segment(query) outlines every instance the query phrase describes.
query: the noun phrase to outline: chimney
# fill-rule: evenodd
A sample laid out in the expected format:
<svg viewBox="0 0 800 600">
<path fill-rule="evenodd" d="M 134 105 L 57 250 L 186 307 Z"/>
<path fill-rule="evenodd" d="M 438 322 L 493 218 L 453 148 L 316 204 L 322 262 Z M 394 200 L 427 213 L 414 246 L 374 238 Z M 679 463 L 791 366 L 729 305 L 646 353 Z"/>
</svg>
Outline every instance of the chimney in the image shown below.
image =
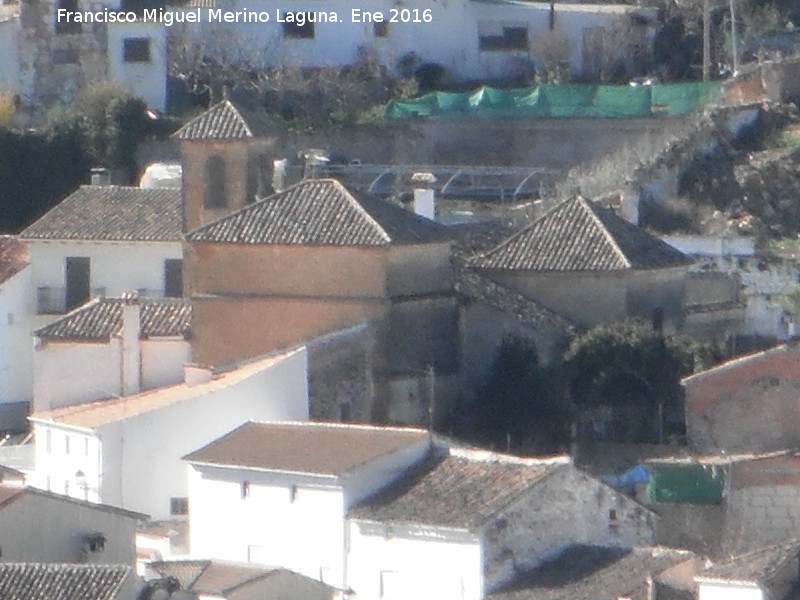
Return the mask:
<svg viewBox="0 0 800 600">
<path fill-rule="evenodd" d="M 107 186 L 111 184 L 111 174 L 109 169 L 102 167 L 96 167 L 91 169 L 91 186 Z"/>
<path fill-rule="evenodd" d="M 435 220 L 436 214 L 436 209 L 435 194 L 433 189 L 433 185 L 438 179 L 431 173 L 423 172 L 421 173 L 415 173 L 412 177 L 412 181 L 414 185 L 414 211 L 417 215 L 422 216 L 431 220 Z"/>
<path fill-rule="evenodd" d="M 139 297 L 134 293 L 123 294 L 122 311 L 122 330 L 121 334 L 122 356 L 122 371 L 121 375 L 122 395 L 125 396 L 138 393 L 141 389 L 141 353 L 140 339 L 141 320 Z"/>
<path fill-rule="evenodd" d="M 191 387 L 211 381 L 213 373 L 212 368 L 190 363 L 186 363 L 184 366 L 184 381 L 187 386 Z"/>
</svg>

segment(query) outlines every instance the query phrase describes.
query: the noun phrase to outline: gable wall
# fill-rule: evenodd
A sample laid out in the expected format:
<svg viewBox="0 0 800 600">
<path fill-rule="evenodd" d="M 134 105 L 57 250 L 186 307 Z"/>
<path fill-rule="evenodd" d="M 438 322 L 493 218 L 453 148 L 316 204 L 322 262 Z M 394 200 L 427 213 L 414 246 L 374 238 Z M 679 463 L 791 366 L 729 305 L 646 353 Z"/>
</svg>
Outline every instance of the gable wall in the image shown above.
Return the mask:
<svg viewBox="0 0 800 600">
<path fill-rule="evenodd" d="M 590 544 L 626 547 L 651 545 L 653 541 L 655 516 L 636 502 L 572 466 L 566 466 L 553 473 L 498 514 L 483 530 L 484 577 L 486 590 L 491 590 L 513 578 L 518 569 L 537 565 L 570 544 Z M 613 509 L 615 518 L 610 517 Z"/>
</svg>

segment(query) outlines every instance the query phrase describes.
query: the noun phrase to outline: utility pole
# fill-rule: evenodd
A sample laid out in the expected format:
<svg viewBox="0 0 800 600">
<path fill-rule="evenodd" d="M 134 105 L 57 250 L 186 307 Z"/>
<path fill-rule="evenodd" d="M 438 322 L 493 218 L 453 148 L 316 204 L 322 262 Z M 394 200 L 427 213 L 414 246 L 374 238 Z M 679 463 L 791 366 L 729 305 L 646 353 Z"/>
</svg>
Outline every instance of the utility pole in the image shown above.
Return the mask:
<svg viewBox="0 0 800 600">
<path fill-rule="evenodd" d="M 710 74 L 710 13 L 709 0 L 703 0 L 703 78 L 702 76 L 704 82 L 708 82 Z"/>
<path fill-rule="evenodd" d="M 432 437 L 434 429 L 435 396 L 435 371 L 433 366 L 429 364 L 426 370 L 428 386 L 428 425 L 429 433 Z"/>
<path fill-rule="evenodd" d="M 738 53 L 738 37 L 736 21 L 736 0 L 730 0 L 731 35 L 732 53 L 732 62 L 733 76 L 735 77 L 739 74 Z"/>
</svg>

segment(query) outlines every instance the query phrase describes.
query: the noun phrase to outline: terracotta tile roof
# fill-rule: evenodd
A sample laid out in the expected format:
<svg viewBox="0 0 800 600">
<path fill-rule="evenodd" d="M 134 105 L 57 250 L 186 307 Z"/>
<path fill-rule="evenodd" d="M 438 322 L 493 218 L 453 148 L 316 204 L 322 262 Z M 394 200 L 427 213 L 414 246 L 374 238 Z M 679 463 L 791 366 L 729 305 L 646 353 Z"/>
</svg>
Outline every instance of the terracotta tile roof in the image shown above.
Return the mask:
<svg viewBox="0 0 800 600">
<path fill-rule="evenodd" d="M 38 337 L 49 340 L 81 340 L 106 341 L 121 334 L 123 322 L 123 305 L 125 301 L 121 298 L 96 298 L 33 333 Z M 140 299 L 140 338 L 144 339 L 160 337 L 189 337 L 191 329 L 191 318 L 192 306 L 188 300 L 179 298 L 166 298 L 164 299 Z"/>
<path fill-rule="evenodd" d="M 582 198 L 578 197 L 562 203 L 536 221 L 491 250 L 472 258 L 468 264 L 473 267 L 487 269 L 562 272 L 567 271 L 617 271 L 633 269 L 655 269 L 689 264 L 692 260 L 671 246 L 619 217 L 612 210 L 604 209 Z"/>
<path fill-rule="evenodd" d="M 713 564 L 698 575 L 697 580 L 710 582 L 719 581 L 756 584 L 766 581 L 790 560 L 797 558 L 800 553 L 800 540 L 793 539 L 784 543 L 768 546 L 738 555 L 729 560 Z"/>
<path fill-rule="evenodd" d="M 173 139 L 184 140 L 222 140 L 245 139 L 262 136 L 267 133 L 267 129 L 263 125 L 259 116 L 248 112 L 226 99 L 213 106 L 197 117 L 188 122 L 172 135 Z"/>
<path fill-rule="evenodd" d="M 249 244 L 292 244 L 358 246 L 382 246 L 392 243 L 418 243 L 450 239 L 446 228 L 391 203 L 368 195 L 351 192 L 334 179 L 304 180 L 283 191 L 188 233 L 186 239 L 192 241 Z"/>
<path fill-rule="evenodd" d="M 184 457 L 188 462 L 238 467 L 261 470 L 316 474 L 337 477 L 371 461 L 426 440 L 429 433 L 419 429 L 306 422 L 298 423 L 259 423 L 251 422 L 243 425 L 208 445 Z"/>
<path fill-rule="evenodd" d="M 655 578 L 669 568 L 692 559 L 694 555 L 690 552 L 661 548 L 647 548 L 627 549 L 592 546 L 576 545 L 568 548 L 556 558 L 533 570 L 523 574 L 509 584 L 487 596 L 487 600 L 616 600 L 626 598 L 646 600 L 647 596 L 648 577 Z M 693 591 L 688 580 L 689 590 L 678 589 L 682 591 Z"/>
<path fill-rule="evenodd" d="M 447 456 L 433 458 L 419 465 L 396 483 L 355 507 L 348 514 L 352 518 L 391 523 L 411 523 L 443 527 L 472 529 L 488 521 L 494 514 L 556 470 L 568 466 L 563 462 L 549 462 L 502 460 L 478 460 L 465 457 Z"/>
<path fill-rule="evenodd" d="M 90 402 L 34 413 L 29 418 L 32 422 L 63 424 L 86 429 L 93 429 L 111 423 L 130 418 L 182 402 L 201 397 L 244 381 L 268 368 L 297 353 L 297 349 L 288 352 L 257 359 L 237 366 L 233 369 L 215 374 L 209 382 L 190 385 L 183 383 L 151 390 L 130 396 Z"/>
<path fill-rule="evenodd" d="M 14 236 L 8 236 L 2 235 L 0 238 L 0 284 L 14 276 L 29 264 L 29 260 L 27 247 Z"/>
<path fill-rule="evenodd" d="M 225 596 L 233 590 L 243 585 L 266 577 L 274 573 L 277 569 L 245 563 L 231 563 L 219 561 L 203 560 L 185 560 L 183 561 L 169 561 L 150 563 L 149 567 L 163 577 L 174 576 L 181 584 L 181 589 L 199 594 Z"/>
<path fill-rule="evenodd" d="M 176 189 L 127 187 L 105 185 L 101 186 L 82 186 L 39 219 L 20 233 L 20 239 L 118 241 L 180 241 L 182 237 L 182 208 L 181 191 Z"/>
<path fill-rule="evenodd" d="M 127 578 L 134 576 L 131 567 L 120 565 L 13 563 L 12 563 L 0 564 L 0 597 L 4 600 L 115 600 Z"/>
</svg>

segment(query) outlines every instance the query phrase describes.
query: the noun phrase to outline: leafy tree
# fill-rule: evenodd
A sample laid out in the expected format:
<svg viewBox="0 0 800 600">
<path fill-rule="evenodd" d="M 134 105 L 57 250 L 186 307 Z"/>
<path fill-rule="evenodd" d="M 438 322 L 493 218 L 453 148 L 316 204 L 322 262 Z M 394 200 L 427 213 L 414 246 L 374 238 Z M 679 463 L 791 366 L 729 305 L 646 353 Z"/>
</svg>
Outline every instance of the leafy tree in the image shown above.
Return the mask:
<svg viewBox="0 0 800 600">
<path fill-rule="evenodd" d="M 569 441 L 571 411 L 564 393 L 563 379 L 558 365 L 540 366 L 534 345 L 529 341 L 518 338 L 507 338 L 501 345 L 493 364 L 489 379 L 479 395 L 477 404 L 474 408 L 474 425 L 470 436 L 481 442 L 505 449 L 521 450 L 527 453 L 544 453 L 562 451 Z"/>
<path fill-rule="evenodd" d="M 649 429 L 651 441 L 672 432 L 663 430 L 663 417 L 669 413 L 682 415 L 682 391 L 679 379 L 714 362 L 715 357 L 710 347 L 683 336 L 665 336 L 641 319 L 628 319 L 622 322 L 596 327 L 574 341 L 564 356 L 565 372 L 569 373 L 569 385 L 571 398 L 578 410 L 602 406 L 638 406 L 654 419 L 642 425 L 638 433 L 646 436 Z"/>
</svg>

